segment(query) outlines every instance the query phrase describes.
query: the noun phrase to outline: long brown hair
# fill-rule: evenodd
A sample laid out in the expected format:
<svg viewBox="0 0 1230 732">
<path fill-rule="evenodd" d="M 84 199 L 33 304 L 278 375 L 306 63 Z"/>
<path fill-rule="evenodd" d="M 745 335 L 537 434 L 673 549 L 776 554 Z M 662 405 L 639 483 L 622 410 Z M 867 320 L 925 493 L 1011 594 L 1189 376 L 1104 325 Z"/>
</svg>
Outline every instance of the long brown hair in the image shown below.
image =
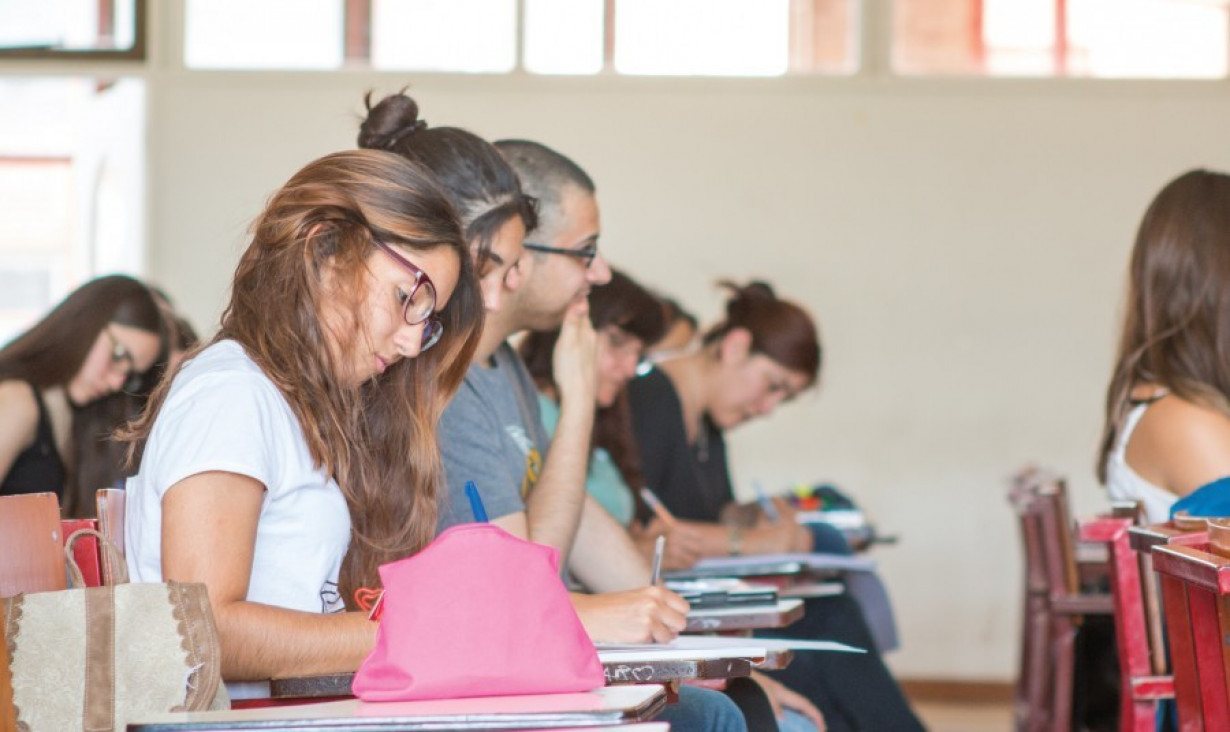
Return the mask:
<svg viewBox="0 0 1230 732">
<path fill-rule="evenodd" d="M 77 374 L 102 330 L 109 324 L 127 325 L 159 335 L 161 347 L 156 363 L 165 359 L 167 340 L 166 324 L 149 289 L 139 281 L 125 275 L 111 275 L 94 279 L 80 286 L 35 325 L 0 350 L 0 378 L 22 379 L 42 388 L 65 386 Z"/>
<path fill-rule="evenodd" d="M 665 331 L 666 313 L 663 302 L 622 272 L 612 268 L 610 282 L 593 288 L 589 295 L 589 314 L 595 330 L 615 326 L 648 345 L 660 339 Z M 630 406 L 625 388 L 610 406 L 599 408 L 595 414 L 592 446 L 606 449 L 627 485 L 635 487 L 642 485 L 639 453 L 632 430 Z M 521 343 L 520 352 L 539 388 L 555 389 L 552 357 L 559 335 L 559 329 L 529 333 Z"/>
<path fill-rule="evenodd" d="M 216 341 L 235 339 L 284 395 L 296 416 L 315 464 L 338 482 L 353 518 L 351 545 L 342 566 L 339 590 L 352 608 L 354 588 L 378 586 L 377 566 L 418 551 L 435 536 L 438 488 L 444 477 L 435 428 L 444 406 L 460 386 L 479 337 L 484 309 L 455 208 L 428 172 L 396 154 L 361 150 L 331 154 L 308 164 L 274 194 L 254 224 L 252 242 L 241 257 Z M 452 250 L 459 261 L 459 279 L 447 307 L 438 313 L 445 331 L 437 345 L 413 359 L 403 359 L 355 389 L 345 386 L 329 340 L 344 355 L 362 333 L 368 257 L 374 253 L 373 239 L 423 253 L 443 247 Z M 332 333 L 321 317 L 326 294 L 320 280 L 326 263 L 341 281 L 327 296 L 344 298 L 340 307 L 350 318 Z M 148 408 L 126 436 L 137 457 L 154 424 L 168 388 L 165 381 L 152 397 Z"/>
<path fill-rule="evenodd" d="M 718 284 L 730 292 L 726 305 L 726 318 L 706 332 L 702 342 L 707 345 L 715 343 L 734 329 L 745 329 L 751 334 L 751 351 L 765 355 L 783 367 L 806 375 L 814 383 L 822 364 L 822 350 L 815 322 L 803 308 L 793 302 L 777 297 L 771 286 L 764 282 L 755 280 L 742 287 L 727 280 Z"/>
<path fill-rule="evenodd" d="M 1105 483 L 1107 460 L 1116 443 L 1131 402 L 1131 389 L 1140 384 L 1158 384 L 1185 400 L 1220 411 L 1230 417 L 1230 176 L 1205 170 L 1192 170 L 1171 181 L 1158 193 L 1146 211 L 1140 225 L 1130 263 L 1126 310 L 1115 365 L 1107 393 L 1104 430 L 1096 468 L 1099 479 Z"/>
</svg>

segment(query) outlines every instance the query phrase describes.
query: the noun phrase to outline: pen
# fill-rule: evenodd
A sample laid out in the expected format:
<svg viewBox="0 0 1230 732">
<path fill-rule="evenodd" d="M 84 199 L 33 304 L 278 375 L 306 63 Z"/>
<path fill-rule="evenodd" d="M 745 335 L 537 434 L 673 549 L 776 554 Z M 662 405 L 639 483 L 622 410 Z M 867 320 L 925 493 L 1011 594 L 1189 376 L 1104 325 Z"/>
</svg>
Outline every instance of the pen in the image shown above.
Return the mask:
<svg viewBox="0 0 1230 732">
<path fill-rule="evenodd" d="M 651 508 L 657 517 L 669 526 L 675 525 L 675 519 L 658 497 L 647 487 L 640 488 L 640 494 L 645 503 Z"/>
<path fill-rule="evenodd" d="M 779 519 L 779 514 L 771 499 L 766 495 L 759 481 L 753 481 L 753 487 L 758 501 L 765 515 L 771 523 L 777 523 Z"/>
<path fill-rule="evenodd" d="M 484 508 L 480 494 L 476 485 L 473 481 L 466 481 L 465 492 L 470 504 L 475 521 L 484 523 L 488 521 L 488 517 Z"/>
<path fill-rule="evenodd" d="M 658 584 L 660 579 L 662 558 L 666 539 L 666 535 L 660 535 L 656 538 L 652 566 L 650 586 L 654 586 Z"/>
</svg>

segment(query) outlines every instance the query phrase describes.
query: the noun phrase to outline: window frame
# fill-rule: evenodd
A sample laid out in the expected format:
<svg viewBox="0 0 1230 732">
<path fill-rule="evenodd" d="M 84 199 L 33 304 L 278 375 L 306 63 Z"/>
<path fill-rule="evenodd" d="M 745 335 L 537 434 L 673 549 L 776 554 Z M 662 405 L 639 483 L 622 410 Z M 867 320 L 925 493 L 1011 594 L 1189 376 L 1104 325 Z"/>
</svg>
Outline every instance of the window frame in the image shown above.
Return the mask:
<svg viewBox="0 0 1230 732">
<path fill-rule="evenodd" d="M 54 62 L 59 63 L 91 63 L 103 61 L 146 61 L 148 52 L 148 0 L 133 0 L 133 46 L 127 49 L 64 49 L 33 47 L 0 47 L 0 61 L 26 61 L 38 63 Z M 115 4 L 110 0 L 97 0 L 101 9 L 113 8 Z M 106 12 L 99 14 L 100 19 L 110 17 Z"/>
</svg>

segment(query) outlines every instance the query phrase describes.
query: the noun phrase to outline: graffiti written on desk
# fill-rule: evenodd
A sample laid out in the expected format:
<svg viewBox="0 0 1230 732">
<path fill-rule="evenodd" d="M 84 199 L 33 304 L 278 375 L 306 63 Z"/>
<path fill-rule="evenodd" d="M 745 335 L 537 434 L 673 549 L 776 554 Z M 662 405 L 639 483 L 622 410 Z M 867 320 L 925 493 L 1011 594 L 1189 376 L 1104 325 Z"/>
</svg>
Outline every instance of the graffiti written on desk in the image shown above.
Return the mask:
<svg viewBox="0 0 1230 732">
<path fill-rule="evenodd" d="M 653 667 L 648 665 L 634 666 L 621 664 L 613 666 L 609 665 L 604 668 L 606 683 L 612 683 L 635 682 L 640 683 L 652 681 L 655 675 Z"/>
</svg>

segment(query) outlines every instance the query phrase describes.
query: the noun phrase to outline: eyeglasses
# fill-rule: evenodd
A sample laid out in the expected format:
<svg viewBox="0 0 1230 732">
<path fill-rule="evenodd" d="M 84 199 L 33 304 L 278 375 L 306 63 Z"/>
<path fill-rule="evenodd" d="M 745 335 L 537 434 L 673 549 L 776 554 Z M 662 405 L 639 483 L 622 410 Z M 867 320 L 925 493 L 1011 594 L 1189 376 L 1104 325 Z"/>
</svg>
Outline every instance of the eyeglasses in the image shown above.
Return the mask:
<svg viewBox="0 0 1230 732">
<path fill-rule="evenodd" d="M 438 342 L 443 334 L 443 323 L 434 315 L 436 303 L 436 290 L 428 275 L 421 269 L 400 255 L 388 245 L 373 239 L 373 244 L 413 275 L 414 284 L 408 293 L 400 286 L 396 289 L 396 297 L 403 310 L 403 320 L 409 325 L 423 324 L 420 352 L 425 351 Z"/>
<path fill-rule="evenodd" d="M 563 255 L 575 258 L 583 261 L 586 268 L 590 266 L 598 253 L 598 247 L 596 242 L 591 242 L 578 249 L 569 249 L 553 247 L 539 244 L 527 243 L 523 245 L 525 249 L 533 251 Z"/>
<path fill-rule="evenodd" d="M 143 380 L 142 375 L 138 372 L 134 357 L 130 349 L 117 338 L 108 327 L 103 331 L 111 342 L 111 350 L 109 356 L 109 362 L 113 368 L 120 365 L 124 365 L 125 378 L 121 386 L 122 390 L 126 392 L 134 392 L 139 390 Z"/>
</svg>

